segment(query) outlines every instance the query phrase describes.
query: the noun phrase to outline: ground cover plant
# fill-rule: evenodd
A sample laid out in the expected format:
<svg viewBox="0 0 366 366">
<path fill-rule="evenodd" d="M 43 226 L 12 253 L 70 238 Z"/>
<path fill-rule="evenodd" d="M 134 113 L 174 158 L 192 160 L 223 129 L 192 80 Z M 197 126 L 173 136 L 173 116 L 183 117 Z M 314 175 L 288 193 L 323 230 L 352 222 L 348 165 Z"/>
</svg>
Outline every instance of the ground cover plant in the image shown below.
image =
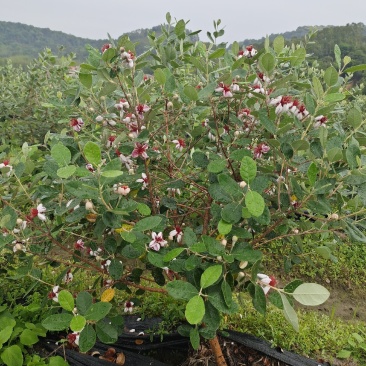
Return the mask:
<svg viewBox="0 0 366 366">
<path fill-rule="evenodd" d="M 65 76 L 65 91 L 56 90 L 56 97 L 42 107 L 51 110 L 60 128 L 47 133 L 41 144 L 4 145 L 0 156 L 2 208 L 0 222 L 3 232 L 0 244 L 15 259 L 22 256 L 23 264 L 18 275 L 27 275 L 33 270 L 34 283 L 48 286 L 50 303 L 54 305 L 41 324 L 48 331 L 68 331 L 67 341 L 85 352 L 92 348 L 97 338 L 106 344 L 115 342 L 123 326 L 122 312 L 131 312 L 136 304 L 132 298 L 120 304 L 116 291 L 160 292 L 183 301 L 186 323 L 177 329 L 188 337 L 196 350 L 202 337 L 208 339 L 219 365 L 225 365 L 216 336 L 224 314 L 238 313 L 237 293 L 249 293 L 255 310 L 265 315 L 268 301 L 279 308 L 296 331 L 300 325 L 292 304 L 318 305 L 327 300 L 329 293 L 323 285 L 296 280 L 280 287 L 270 268 L 263 268 L 263 250 L 272 242 L 291 243 L 291 251 L 284 262 L 286 271 L 301 260 L 304 238 L 326 259 L 334 260 L 333 247 L 346 240 L 364 242 L 365 161 L 363 123 L 360 107 L 346 99 L 352 96 L 346 85 L 355 68 L 346 68 L 350 60 L 335 47 L 335 64 L 322 71 L 307 63 L 306 50 L 301 44 L 286 48 L 283 37 L 279 37 L 259 51 L 248 45 L 241 50 L 236 42 L 229 51 L 218 40 L 223 31 L 218 20 L 207 44 L 195 39 L 197 32 L 187 33 L 184 19 L 173 23 L 169 14 L 161 36 L 149 35 L 151 49 L 140 55 L 135 55 L 135 46 L 126 36 L 106 44 L 99 50 L 89 47 L 89 58 L 76 70 L 75 77 Z M 40 261 L 62 264 L 65 269 L 53 285 L 42 282 L 42 271 L 34 271 Z M 89 272 L 98 278 L 93 287 L 73 292 L 73 281 Z M 16 344 L 9 352 L 20 352 Z"/>
</svg>

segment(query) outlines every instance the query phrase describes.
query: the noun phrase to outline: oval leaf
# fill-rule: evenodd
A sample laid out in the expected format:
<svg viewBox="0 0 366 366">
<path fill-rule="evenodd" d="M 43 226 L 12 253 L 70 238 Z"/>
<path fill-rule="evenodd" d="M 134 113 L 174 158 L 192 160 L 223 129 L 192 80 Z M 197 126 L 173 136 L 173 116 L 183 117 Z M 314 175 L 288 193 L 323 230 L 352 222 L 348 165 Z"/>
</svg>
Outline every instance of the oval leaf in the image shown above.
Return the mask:
<svg viewBox="0 0 366 366">
<path fill-rule="evenodd" d="M 42 326 L 46 329 L 52 331 L 59 331 L 64 330 L 68 328 L 73 317 L 73 315 L 64 313 L 62 314 L 56 314 L 48 316 L 47 318 L 42 321 Z"/>
<path fill-rule="evenodd" d="M 242 160 L 241 162 L 240 173 L 241 177 L 245 182 L 249 183 L 256 177 L 257 171 L 257 166 L 255 161 L 250 157 L 245 156 Z"/>
<path fill-rule="evenodd" d="M 172 281 L 167 284 L 166 288 L 170 296 L 171 296 L 175 299 L 178 299 L 189 300 L 193 297 L 197 295 L 198 295 L 198 290 L 191 284 L 185 281 L 179 280 L 174 280 L 176 281 Z"/>
<path fill-rule="evenodd" d="M 185 316 L 187 320 L 190 324 L 197 324 L 201 322 L 205 314 L 205 309 L 204 302 L 201 296 L 198 295 L 190 299 L 186 306 L 185 315 Z"/>
<path fill-rule="evenodd" d="M 70 329 L 74 332 L 78 332 L 82 331 L 86 324 L 86 318 L 80 315 L 75 315 L 77 316 L 74 316 L 70 323 Z"/>
<path fill-rule="evenodd" d="M 85 144 L 83 151 L 86 159 L 89 163 L 90 163 L 96 166 L 96 165 L 100 164 L 101 160 L 101 152 L 100 148 L 96 143 L 89 141 Z"/>
<path fill-rule="evenodd" d="M 258 217 L 263 213 L 265 207 L 265 203 L 263 197 L 258 193 L 254 191 L 248 191 L 245 197 L 245 203 L 251 215 Z"/>
<path fill-rule="evenodd" d="M 58 296 L 59 303 L 62 308 L 68 311 L 73 311 L 75 304 L 74 299 L 72 295 L 69 291 L 65 290 L 61 290 Z"/>
<path fill-rule="evenodd" d="M 284 294 L 280 293 L 281 299 L 282 299 L 284 316 L 298 333 L 299 330 L 298 318 L 295 311 L 289 302 L 287 298 Z"/>
<path fill-rule="evenodd" d="M 213 265 L 215 266 L 208 267 L 203 273 L 200 280 L 200 284 L 201 288 L 206 288 L 214 284 L 220 277 L 222 273 L 222 266 L 220 265 Z"/>
<path fill-rule="evenodd" d="M 304 283 L 297 287 L 293 293 L 294 298 L 299 302 L 304 305 L 315 306 L 319 305 L 325 302 L 329 298 L 330 294 L 328 290 L 322 286 L 318 284 L 312 283 Z"/>
</svg>

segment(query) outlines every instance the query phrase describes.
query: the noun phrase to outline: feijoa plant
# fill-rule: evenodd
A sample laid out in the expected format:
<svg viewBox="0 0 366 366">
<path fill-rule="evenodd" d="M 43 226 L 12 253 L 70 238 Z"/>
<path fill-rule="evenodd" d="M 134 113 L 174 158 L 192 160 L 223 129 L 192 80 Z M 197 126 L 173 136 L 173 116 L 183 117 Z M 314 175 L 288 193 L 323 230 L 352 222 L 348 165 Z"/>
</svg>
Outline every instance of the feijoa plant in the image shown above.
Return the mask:
<svg viewBox="0 0 366 366">
<path fill-rule="evenodd" d="M 173 22 L 167 13 L 167 25 L 163 26 L 161 35 L 149 34 L 150 49 L 141 55 L 135 55 L 135 45 L 124 36 L 99 50 L 89 47 L 89 58 L 78 69 L 79 85 L 72 100 L 77 102 L 70 107 L 70 98 L 61 98 L 54 106 L 60 110 L 62 131 L 48 133 L 42 145 L 24 145 L 21 151 L 3 151 L 1 170 L 2 209 L 0 225 L 8 235 L 1 237 L 0 245 L 15 252 L 66 265 L 65 271 L 50 292 L 50 298 L 58 302 L 63 312 L 46 318 L 42 325 L 49 330 L 71 330 L 70 343 L 77 341 L 82 352 L 91 349 L 97 337 L 107 343 L 115 342 L 121 324 L 118 312 L 133 310 L 133 300 L 123 305 L 113 300 L 116 290 L 157 291 L 186 302 L 185 315 L 187 323 L 178 330 L 189 337 L 194 348 L 198 347 L 201 337 L 209 339 L 220 365 L 225 364 L 219 350 L 216 335 L 222 315 L 237 312 L 236 294 L 245 290 L 253 298 L 253 306 L 264 315 L 268 301 L 280 308 L 296 330 L 299 326 L 293 304 L 294 300 L 306 305 L 318 305 L 328 299 L 329 293 L 322 285 L 294 281 L 281 288 L 269 269 L 263 270 L 261 262 L 265 245 L 274 240 L 293 244 L 294 251 L 284 262 L 287 269 L 299 261 L 304 237 L 311 239 L 319 255 L 332 259 L 331 243 L 352 240 L 364 242 L 365 167 L 363 120 L 361 110 L 346 100 L 350 94 L 346 87 L 350 75 L 345 68 L 349 58 L 341 59 L 339 48 L 335 48 L 335 63 L 323 72 L 310 65 L 303 44 L 286 46 L 282 36 L 258 51 L 248 44 L 241 49 L 236 41 L 229 49 L 216 41 L 223 32 L 216 21 L 211 44 L 196 40 L 196 32 L 187 32 L 185 20 Z M 100 274 L 100 280 L 91 291 L 76 294 L 76 301 L 67 286 L 81 272 Z M 151 286 L 141 282 L 142 277 L 154 282 Z M 101 301 L 93 303 L 102 291 Z"/>
</svg>

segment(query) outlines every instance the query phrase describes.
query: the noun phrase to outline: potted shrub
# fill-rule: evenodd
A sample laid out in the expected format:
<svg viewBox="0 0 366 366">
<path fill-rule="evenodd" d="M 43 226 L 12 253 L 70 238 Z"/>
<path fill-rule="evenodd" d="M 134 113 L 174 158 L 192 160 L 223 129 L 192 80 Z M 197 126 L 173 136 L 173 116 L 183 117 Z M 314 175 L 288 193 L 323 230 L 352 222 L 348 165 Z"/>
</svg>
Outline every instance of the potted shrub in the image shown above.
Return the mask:
<svg viewBox="0 0 366 366">
<path fill-rule="evenodd" d="M 261 262 L 266 244 L 274 240 L 293 243 L 294 252 L 284 261 L 287 269 L 300 260 L 302 238 L 307 237 L 313 239 L 315 252 L 332 259 L 332 244 L 342 242 L 345 236 L 365 241 L 362 229 L 364 193 L 363 158 L 357 131 L 362 122 L 360 111 L 354 106 L 344 113 L 342 102 L 347 98 L 345 69 L 348 59 L 341 60 L 339 48 L 335 49 L 336 64 L 323 72 L 308 64 L 304 45 L 286 46 L 281 35 L 259 52 L 249 44 L 241 48 L 236 42 L 228 49 L 216 40 L 224 33 L 217 20 L 210 44 L 198 40 L 195 32 L 188 33 L 184 19 L 173 23 L 168 13 L 161 34 L 149 34 L 150 49 L 141 55 L 135 55 L 135 46 L 126 36 L 105 45 L 99 50 L 89 47 L 89 58 L 81 65 L 75 82 L 69 83 L 53 107 L 59 109 L 62 132 L 48 132 L 42 145 L 23 145 L 22 151 L 3 151 L 1 166 L 2 198 L 1 227 L 9 233 L 0 240 L 17 254 L 21 252 L 64 265 L 66 269 L 57 283 L 51 285 L 49 298 L 60 306 L 43 320 L 43 326 L 49 330 L 70 332 L 68 339 L 84 352 L 92 348 L 97 338 L 107 344 L 116 341 L 121 325 L 121 313 L 134 307 L 133 301 L 128 298 L 123 306 L 113 299 L 117 290 L 132 290 L 161 292 L 186 302 L 185 313 L 187 323 L 178 330 L 189 337 L 193 348 L 198 349 L 201 337 L 208 339 L 219 366 L 225 364 L 216 335 L 223 315 L 237 312 L 236 293 L 244 291 L 251 295 L 254 307 L 263 315 L 268 301 L 279 307 L 296 330 L 299 326 L 292 301 L 307 305 L 318 305 L 328 299 L 329 293 L 322 285 L 293 281 L 281 289 L 269 269 L 263 269 Z M 89 272 L 101 276 L 95 288 L 73 294 L 67 288 L 74 277 Z M 140 281 L 142 276 L 155 283 L 151 285 Z"/>
</svg>

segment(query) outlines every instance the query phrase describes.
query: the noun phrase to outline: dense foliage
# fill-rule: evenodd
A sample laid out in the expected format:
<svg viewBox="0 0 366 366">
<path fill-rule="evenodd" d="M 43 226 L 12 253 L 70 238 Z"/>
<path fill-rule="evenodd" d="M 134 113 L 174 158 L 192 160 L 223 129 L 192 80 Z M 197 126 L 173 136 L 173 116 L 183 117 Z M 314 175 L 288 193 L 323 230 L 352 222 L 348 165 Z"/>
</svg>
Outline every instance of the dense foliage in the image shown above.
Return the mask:
<svg viewBox="0 0 366 366">
<path fill-rule="evenodd" d="M 82 351 L 90 350 L 97 338 L 106 343 L 113 343 L 123 328 L 121 313 L 134 311 L 134 293 L 148 291 L 164 293 L 184 302 L 186 322 L 178 330 L 189 337 L 194 348 L 198 348 L 201 337 L 214 340 L 223 315 L 238 312 L 237 293 L 246 292 L 251 296 L 254 308 L 265 315 L 268 301 L 279 308 L 295 329 L 299 328 L 293 301 L 316 306 L 328 298 L 329 292 L 322 286 L 296 280 L 282 287 L 262 264 L 262 247 L 273 241 L 292 243 L 291 252 L 283 259 L 286 270 L 301 260 L 303 237 L 308 238 L 317 254 L 333 260 L 332 248 L 347 238 L 364 243 L 365 163 L 363 121 L 360 106 L 346 100 L 353 95 L 344 88 L 352 75 L 348 57 L 342 58 L 339 46 L 334 48 L 335 65 L 323 71 L 308 63 L 306 49 L 301 45 L 286 46 L 283 36 L 266 43 L 260 52 L 249 45 L 241 50 L 237 42 L 228 50 L 216 40 L 224 33 L 217 21 L 209 44 L 194 40 L 183 19 L 172 25 L 169 13 L 161 34 L 148 34 L 151 51 L 136 55 L 135 44 L 125 36 L 98 49 L 89 47 L 89 58 L 70 74 L 71 59 L 63 59 L 59 65 L 49 53 L 41 57 L 32 72 L 24 74 L 21 83 L 33 75 L 39 83 L 38 94 L 43 103 L 29 113 L 41 124 L 57 123 L 38 143 L 23 142 L 20 146 L 4 142 L 0 154 L 1 211 L 0 224 L 3 232 L 0 242 L 10 264 L 20 260 L 24 264 L 16 274 L 21 278 L 30 274 L 35 284 L 41 283 L 49 292 L 49 302 L 55 304 L 42 321 L 42 326 L 49 331 L 68 331 L 67 340 Z M 42 271 L 34 271 L 40 260 L 44 263 L 61 263 L 65 270 L 54 283 L 42 283 Z M 99 278 L 92 287 L 73 294 L 73 282 L 90 272 Z M 16 107 L 11 92 L 16 87 L 24 98 L 28 92 L 15 82 L 5 95 L 10 114 Z M 123 290 L 130 296 L 122 305 L 115 297 Z M 9 64 L 2 71 L 3 80 L 14 71 Z"/>
</svg>

